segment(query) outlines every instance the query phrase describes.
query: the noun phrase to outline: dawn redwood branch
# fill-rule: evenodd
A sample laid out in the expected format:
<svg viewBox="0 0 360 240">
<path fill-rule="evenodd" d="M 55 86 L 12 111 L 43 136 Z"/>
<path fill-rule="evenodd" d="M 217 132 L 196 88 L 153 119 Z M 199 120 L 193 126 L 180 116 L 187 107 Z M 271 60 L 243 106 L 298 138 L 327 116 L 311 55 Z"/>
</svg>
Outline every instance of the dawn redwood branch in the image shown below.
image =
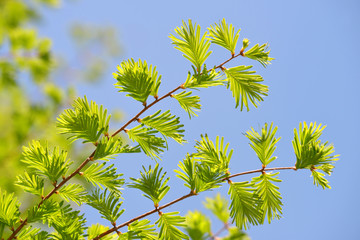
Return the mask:
<svg viewBox="0 0 360 240">
<path fill-rule="evenodd" d="M 38 209 L 42 205 L 44 201 L 50 198 L 53 194 L 57 193 L 60 188 L 71 179 L 76 175 L 79 174 L 83 167 L 92 160 L 93 156 L 95 155 L 96 149 L 95 149 L 89 157 L 81 163 L 79 167 L 72 173 L 67 177 L 62 180 L 59 184 L 55 185 L 51 192 L 49 192 L 46 196 L 42 198 L 38 205 Z M 132 122 L 137 120 L 141 114 L 142 114 L 154 105 L 164 99 L 171 96 L 172 94 L 180 89 L 184 89 L 184 85 L 182 84 L 161 97 L 159 98 L 155 98 L 155 99 L 152 103 L 148 105 L 144 104 L 144 108 L 137 114 L 126 123 L 119 129 L 110 136 L 113 137 L 120 133 L 120 132 L 125 130 L 126 127 L 132 123 Z M 8 239 L 8 240 L 15 239 L 18 232 L 25 226 L 27 222 L 27 218 L 16 228 Z M 223 68 L 223 65 L 242 54 L 238 54 L 236 55 L 232 55 L 231 58 L 230 58 L 219 65 L 211 69 Z M 154 212 L 150 211 L 150 215 Z M 164 208 L 168 206 L 164 205 L 163 208 Z M 170 206 L 176 202 L 170 204 L 169 202 Z M 181 199 L 177 201 L 181 201 L 183 199 Z M 144 217 L 148 215 L 143 216 Z M 157 211 L 156 209 L 155 212 Z"/>
<path fill-rule="evenodd" d="M 91 240 L 98 240 L 107 235 L 116 231 L 125 226 L 127 226 L 132 223 L 147 216 L 157 212 L 162 209 L 166 208 L 176 203 L 192 196 L 199 195 L 195 192 L 190 192 L 190 193 L 176 199 L 166 204 L 152 210 L 136 217 L 106 231 Z M 291 167 L 281 167 L 267 168 L 263 168 L 255 170 L 247 171 L 231 175 L 229 177 L 222 179 L 222 181 L 226 181 L 233 177 L 250 174 L 260 172 L 272 171 L 285 170 L 297 170 L 295 166 Z"/>
</svg>

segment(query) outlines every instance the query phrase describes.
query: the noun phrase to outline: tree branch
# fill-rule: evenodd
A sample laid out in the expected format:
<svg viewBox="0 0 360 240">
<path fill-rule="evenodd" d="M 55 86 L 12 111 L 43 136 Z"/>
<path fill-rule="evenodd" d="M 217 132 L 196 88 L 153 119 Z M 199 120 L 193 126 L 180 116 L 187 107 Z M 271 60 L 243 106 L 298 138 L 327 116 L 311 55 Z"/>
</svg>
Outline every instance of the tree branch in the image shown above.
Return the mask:
<svg viewBox="0 0 360 240">
<path fill-rule="evenodd" d="M 119 129 L 110 136 L 113 137 L 120 133 L 122 131 L 124 131 L 127 126 L 138 119 L 138 117 L 154 105 L 164 99 L 168 97 L 172 94 L 180 89 L 184 88 L 182 84 L 161 97 L 160 98 L 156 98 L 151 104 L 147 105 L 137 114 L 126 123 Z M 87 163 L 91 161 L 92 157 L 95 155 L 96 149 L 95 149 L 89 157 L 84 161 L 83 161 L 77 169 L 67 177 L 62 180 L 59 184 L 55 186 L 53 190 L 48 193 L 39 203 L 38 208 L 42 205 L 44 201 L 50 198 L 59 189 L 66 183 L 81 171 L 81 170 Z M 28 218 L 26 218 L 23 223 L 20 224 L 8 239 L 9 240 L 14 239 L 16 238 L 16 234 L 26 225 L 27 219 Z M 238 54 L 233 56 L 219 65 L 213 68 L 213 69 L 222 68 L 224 64 L 228 63 L 228 62 L 242 54 Z M 150 211 L 147 215 L 140 217 L 142 218 L 153 213 L 153 211 L 157 212 L 154 210 Z M 170 204 L 171 205 L 177 202 L 182 200 L 183 199 L 179 198 L 180 200 L 175 200 L 175 202 Z M 165 205 L 161 207 L 163 208 L 168 207 Z M 183 197 L 187 198 L 187 195 L 183 196 Z M 208 70 L 211 71 L 212 69 Z"/>
<path fill-rule="evenodd" d="M 94 240 L 98 240 L 107 235 L 116 231 L 125 226 L 127 226 L 133 222 L 140 219 L 157 212 L 157 211 L 168 207 L 176 203 L 192 196 L 198 195 L 198 194 L 194 192 L 190 192 L 190 193 L 176 199 L 166 204 L 161 206 L 156 209 L 150 211 L 136 217 L 128 221 L 110 229 L 104 232 L 98 236 L 92 239 Z M 231 175 L 228 177 L 221 180 L 225 181 L 231 178 L 238 176 L 250 174 L 260 172 L 283 170 L 297 170 L 296 167 L 276 167 L 272 168 L 263 168 L 255 170 L 247 171 Z"/>
</svg>

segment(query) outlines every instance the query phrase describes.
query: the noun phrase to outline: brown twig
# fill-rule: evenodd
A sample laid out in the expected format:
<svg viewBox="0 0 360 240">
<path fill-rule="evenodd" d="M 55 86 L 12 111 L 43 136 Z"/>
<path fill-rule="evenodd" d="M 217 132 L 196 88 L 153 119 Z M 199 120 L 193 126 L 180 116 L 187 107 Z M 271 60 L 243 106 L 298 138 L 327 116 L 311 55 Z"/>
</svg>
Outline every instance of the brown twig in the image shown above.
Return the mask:
<svg viewBox="0 0 360 240">
<path fill-rule="evenodd" d="M 170 202 L 155 209 L 138 216 L 128 221 L 110 229 L 104 232 L 98 236 L 92 239 L 94 240 L 98 240 L 105 236 L 118 230 L 123 227 L 127 226 L 133 222 L 140 219 L 157 212 L 159 210 L 163 209 L 172 205 L 189 197 L 197 195 L 194 191 L 190 192 L 190 193 L 176 199 L 171 202 Z M 297 170 L 296 167 L 275 167 L 273 168 L 262 168 L 260 169 L 243 172 L 231 175 L 230 176 L 223 179 L 221 181 L 225 181 L 231 178 L 238 176 L 250 174 L 260 172 L 282 170 Z"/>
</svg>

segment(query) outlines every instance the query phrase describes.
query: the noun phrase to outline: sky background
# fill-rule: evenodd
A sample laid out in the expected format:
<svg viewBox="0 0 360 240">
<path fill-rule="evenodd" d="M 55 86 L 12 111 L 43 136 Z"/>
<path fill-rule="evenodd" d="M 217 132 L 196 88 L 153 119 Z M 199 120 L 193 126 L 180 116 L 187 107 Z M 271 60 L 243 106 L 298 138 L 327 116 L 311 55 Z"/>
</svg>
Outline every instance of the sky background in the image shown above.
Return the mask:
<svg viewBox="0 0 360 240">
<path fill-rule="evenodd" d="M 314 186 L 309 171 L 282 171 L 279 176 L 284 181 L 279 185 L 283 198 L 283 218 L 270 224 L 252 227 L 247 232 L 253 240 L 264 239 L 292 240 L 303 239 L 357 239 L 360 222 L 358 175 L 357 165 L 360 159 L 358 152 L 359 120 L 359 82 L 360 2 L 354 1 L 200 1 L 67 1 L 58 10 L 44 11 L 44 21 L 40 29 L 40 35 L 53 38 L 54 50 L 70 57 L 73 51 L 68 29 L 75 22 L 83 22 L 99 26 L 108 25 L 116 29 L 124 51 L 122 56 L 112 63 L 101 84 L 78 86 L 79 96 L 86 94 L 88 98 L 103 104 L 111 110 L 120 109 L 125 113 L 124 121 L 131 118 L 142 108 L 140 104 L 116 91 L 112 74 L 120 62 L 129 58 L 142 59 L 156 66 L 162 77 L 160 96 L 185 81 L 190 64 L 172 45 L 168 36 L 184 20 L 191 19 L 201 25 L 203 30 L 224 18 L 237 28 L 241 28 L 238 52 L 243 38 L 248 38 L 252 44 L 269 42 L 274 61 L 265 69 L 257 62 L 239 58 L 231 62 L 227 67 L 238 65 L 254 65 L 254 69 L 265 78 L 265 84 L 269 86 L 269 94 L 258 108 L 251 107 L 249 113 L 235 108 L 235 103 L 230 91 L 223 87 L 203 89 L 198 93 L 201 98 L 202 110 L 197 118 L 189 120 L 187 115 L 173 99 L 166 99 L 146 113 L 152 113 L 159 109 L 170 109 L 185 124 L 187 144 L 181 146 L 173 142 L 169 143 L 169 151 L 164 154 L 161 164 L 171 178 L 170 183 L 171 189 L 162 204 L 188 193 L 188 190 L 172 171 L 188 152 L 192 153 L 195 140 L 199 140 L 201 134 L 207 133 L 212 140 L 222 135 L 234 150 L 231 165 L 231 173 L 261 168 L 260 163 L 243 134 L 252 127 L 259 129 L 266 122 L 272 122 L 279 127 L 277 135 L 282 137 L 275 153 L 279 158 L 268 167 L 294 166 L 295 157 L 292 147 L 293 130 L 303 121 L 315 121 L 327 126 L 321 139 L 333 143 L 337 154 L 341 155 L 333 174 L 329 179 L 332 190 L 327 190 Z M 126 210 L 119 223 L 152 209 L 152 203 L 141 195 L 140 191 L 132 189 L 124 191 L 124 205 Z M 142 154 L 121 156 L 114 161 L 120 171 L 127 177 L 138 177 L 141 166 L 155 163 Z M 215 192 L 206 192 L 172 206 L 164 211 L 179 211 L 184 215 L 189 210 L 206 210 L 201 206 L 204 198 L 215 196 Z M 229 57 L 227 52 L 216 46 L 212 46 L 213 53 L 207 61 L 208 66 L 219 64 Z M 90 212 L 89 223 L 103 222 L 95 211 L 84 207 L 85 212 Z M 232 180 L 245 181 L 255 176 L 246 175 Z M 225 196 L 229 188 L 226 184 L 219 191 Z M 217 231 L 221 226 L 214 222 L 213 231 Z"/>
</svg>

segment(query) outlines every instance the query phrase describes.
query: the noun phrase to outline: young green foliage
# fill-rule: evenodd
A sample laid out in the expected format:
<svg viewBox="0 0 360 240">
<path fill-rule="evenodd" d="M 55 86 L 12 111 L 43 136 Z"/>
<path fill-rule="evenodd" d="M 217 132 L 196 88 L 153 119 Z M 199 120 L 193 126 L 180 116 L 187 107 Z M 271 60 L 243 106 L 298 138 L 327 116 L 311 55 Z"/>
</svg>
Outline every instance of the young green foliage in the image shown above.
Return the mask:
<svg viewBox="0 0 360 240">
<path fill-rule="evenodd" d="M 262 203 L 260 197 L 256 194 L 256 190 L 251 183 L 247 182 L 231 182 L 230 184 L 229 193 L 231 201 L 230 206 L 230 215 L 238 228 L 243 229 L 243 228 L 247 229 L 250 224 L 255 225 L 261 224 L 263 221 L 263 211 L 261 208 Z"/>
<path fill-rule="evenodd" d="M 96 237 L 102 233 L 108 230 L 110 228 L 99 224 L 95 224 L 88 227 L 87 231 L 88 239 L 92 239 Z M 119 236 L 116 235 L 118 234 L 110 234 L 103 237 L 102 240 L 118 240 Z"/>
<path fill-rule="evenodd" d="M 201 162 L 203 165 L 210 166 L 212 170 L 218 172 L 225 173 L 229 170 L 229 165 L 233 151 L 232 148 L 228 153 L 229 143 L 224 146 L 224 138 L 220 138 L 217 136 L 215 145 L 211 140 L 210 141 L 207 135 L 201 135 L 201 141 L 197 141 L 195 148 L 197 149 L 197 152 L 193 154 L 197 161 Z"/>
<path fill-rule="evenodd" d="M 318 139 L 321 135 L 324 128 L 321 124 L 312 123 L 308 126 L 305 122 L 299 124 L 299 130 L 294 129 L 294 139 L 292 142 L 294 149 L 296 157 L 296 168 L 300 169 L 304 168 L 313 170 L 315 168 L 322 170 L 326 173 L 330 175 L 333 165 L 334 161 L 338 160 L 338 155 L 332 155 L 334 152 L 334 147 L 332 144 L 328 145 L 328 142 L 323 143 Z M 321 186 L 329 187 L 326 180 L 318 173 L 311 174 L 314 178 L 314 183 L 322 183 Z"/>
<path fill-rule="evenodd" d="M 95 163 L 91 165 L 82 173 L 82 175 L 87 181 L 91 183 L 95 186 L 97 186 L 103 190 L 105 188 L 110 190 L 111 191 L 119 191 L 119 190 L 122 186 L 124 184 L 125 180 L 122 178 L 123 174 L 117 174 L 116 169 L 113 164 L 104 168 L 105 164 L 106 163 L 98 164 L 100 163 Z"/>
<path fill-rule="evenodd" d="M 209 35 L 211 39 L 211 42 L 221 46 L 229 50 L 233 56 L 235 54 L 235 50 L 239 36 L 240 28 L 235 34 L 235 30 L 231 23 L 229 26 L 224 19 L 222 19 L 222 20 L 219 24 L 215 23 L 215 25 L 211 25 L 208 29 L 209 31 Z"/>
<path fill-rule="evenodd" d="M 68 169 L 70 164 L 67 158 L 67 152 L 63 150 L 60 151 L 58 147 L 55 147 L 51 153 L 47 146 L 43 147 L 39 141 L 32 141 L 28 147 L 23 147 L 23 155 L 22 162 L 25 163 L 28 168 L 32 170 L 32 172 L 49 178 L 52 183 L 56 183 L 59 178 L 65 175 Z"/>
<path fill-rule="evenodd" d="M 224 240 L 251 240 L 249 236 L 238 228 L 236 227 L 231 227 L 227 230 L 229 231 L 229 235 L 221 239 Z"/>
<path fill-rule="evenodd" d="M 111 159 L 114 159 L 115 156 L 121 153 L 135 153 L 140 152 L 140 148 L 138 147 L 130 147 L 127 145 L 123 146 L 122 143 L 121 139 L 113 137 L 107 138 L 109 137 L 104 137 L 98 142 L 95 153 L 93 157 L 93 160 L 100 160 L 107 161 Z"/>
<path fill-rule="evenodd" d="M 210 42 L 207 38 L 207 33 L 201 35 L 201 30 L 199 25 L 195 24 L 189 19 L 187 24 L 183 20 L 183 26 L 175 28 L 175 36 L 171 34 L 169 37 L 172 41 L 175 46 L 175 48 L 182 52 L 184 57 L 190 61 L 196 68 L 199 73 L 200 73 L 202 65 L 206 62 L 205 61 L 211 53 L 211 51 L 208 51 L 210 46 Z"/>
<path fill-rule="evenodd" d="M 209 218 L 205 215 L 198 211 L 193 212 L 189 211 L 187 214 L 186 219 L 186 227 L 185 229 L 191 240 L 205 240 L 209 238 L 211 233 L 211 223 Z"/>
<path fill-rule="evenodd" d="M 60 202 L 60 203 L 52 199 L 49 199 L 45 201 L 44 202 L 40 207 L 36 206 L 33 207 L 28 210 L 28 215 L 27 222 L 32 223 L 37 222 L 48 223 L 49 227 L 51 224 L 53 219 L 61 216 L 61 207 L 63 206 L 64 202 Z"/>
<path fill-rule="evenodd" d="M 38 238 L 38 240 L 40 236 L 44 236 L 44 234 L 42 234 L 38 236 L 37 235 L 38 232 L 39 234 L 40 228 L 34 228 L 31 226 L 28 227 L 23 229 L 22 230 L 17 236 L 17 238 L 21 240 L 22 239 L 29 239 L 33 240 L 35 237 L 35 239 Z"/>
<path fill-rule="evenodd" d="M 57 122 L 57 126 L 60 130 L 60 133 L 69 135 L 69 139 L 72 141 L 79 139 L 84 139 L 84 143 L 89 142 L 96 143 L 102 134 L 107 134 L 109 127 L 110 116 L 107 115 L 107 110 L 103 108 L 102 104 L 100 107 L 93 101 L 91 101 L 90 105 L 85 95 L 84 99 L 80 98 L 74 101 L 73 108 L 75 109 L 67 109 L 58 117 Z"/>
<path fill-rule="evenodd" d="M 200 97 L 195 95 L 196 96 L 192 96 L 192 91 L 187 92 L 185 91 L 182 92 L 177 94 L 173 94 L 172 97 L 176 99 L 179 103 L 182 108 L 189 114 L 189 116 L 190 120 L 192 116 L 197 116 L 196 112 L 199 112 L 201 108 L 200 99 Z"/>
<path fill-rule="evenodd" d="M 167 240 L 171 239 L 172 240 L 176 240 L 189 239 L 189 237 L 187 236 L 177 228 L 177 226 L 181 227 L 185 227 L 185 218 L 178 215 L 176 215 L 180 213 L 178 212 L 172 212 L 168 213 L 162 213 L 156 223 L 160 229 L 159 236 L 159 240 Z"/>
<path fill-rule="evenodd" d="M 219 73 L 221 72 L 217 72 L 213 69 L 209 70 L 208 71 L 205 64 L 204 67 L 202 71 L 200 72 L 195 69 L 192 65 L 193 71 L 195 73 L 191 74 L 190 72 L 188 73 L 187 78 L 183 86 L 185 88 L 197 89 L 200 88 L 207 88 L 215 86 L 224 85 L 224 80 L 222 74 Z"/>
<path fill-rule="evenodd" d="M 84 217 L 84 215 L 80 215 L 80 211 L 73 211 L 69 205 L 65 205 L 67 206 L 61 208 L 60 210 L 60 214 L 56 218 L 52 218 L 52 221 L 50 226 L 54 228 L 56 231 L 56 233 L 52 234 L 54 239 L 81 239 L 83 235 L 86 228 L 85 226 L 86 220 Z"/>
<path fill-rule="evenodd" d="M 161 74 L 159 77 L 155 67 L 152 67 L 152 65 L 148 65 L 146 61 L 139 60 L 136 62 L 132 59 L 127 60 L 129 61 L 124 61 L 117 67 L 118 71 L 112 74 L 117 81 L 115 87 L 120 89 L 119 92 L 125 92 L 129 93 L 125 96 L 129 96 L 138 101 L 142 103 L 146 103 L 147 98 L 151 95 L 157 98 L 158 94 L 158 90 L 161 82 Z"/>
<path fill-rule="evenodd" d="M 257 61 L 262 64 L 263 67 L 267 67 L 265 66 L 271 63 L 269 62 L 275 59 L 270 57 L 269 58 L 270 50 L 268 51 L 267 52 L 268 44 L 264 44 L 260 46 L 258 45 L 260 44 L 257 44 L 254 46 L 246 52 L 245 52 L 244 56 Z"/>
<path fill-rule="evenodd" d="M 205 202 L 203 203 L 205 207 L 209 210 L 220 220 L 225 224 L 227 224 L 229 220 L 230 216 L 230 213 L 228 209 L 228 201 L 219 194 L 221 193 L 219 193 L 213 198 L 209 198 L 207 197 Z"/>
<path fill-rule="evenodd" d="M 127 187 L 139 189 L 145 194 L 142 194 L 153 202 L 156 207 L 162 199 L 170 189 L 170 187 L 166 185 L 170 178 L 165 178 L 166 172 L 161 174 L 163 168 L 159 168 L 159 164 L 157 164 L 153 170 L 150 165 L 148 170 L 143 166 L 144 172 L 140 171 L 141 177 L 137 179 L 133 178 L 130 178 L 133 182 L 127 185 L 129 186 Z"/>
<path fill-rule="evenodd" d="M 153 159 L 157 158 L 160 159 L 159 154 L 163 152 L 166 147 L 165 142 L 162 138 L 156 137 L 155 134 L 158 133 L 156 130 L 149 128 L 144 127 L 141 125 L 139 125 L 127 131 L 126 132 L 131 140 L 138 143 L 145 154 L 152 158 Z"/>
<path fill-rule="evenodd" d="M 322 173 L 315 170 L 312 170 L 311 173 L 311 175 L 313 178 L 314 185 L 319 186 L 320 186 L 324 189 L 326 188 L 331 189 L 331 187 L 328 183 L 328 180 L 324 178 L 325 174 Z"/>
<path fill-rule="evenodd" d="M 252 179 L 252 182 L 257 190 L 256 189 L 256 193 L 262 201 L 261 206 L 264 212 L 263 219 L 265 220 L 266 214 L 270 224 L 272 219 L 280 219 L 282 212 L 282 205 L 283 205 L 281 201 L 282 197 L 280 195 L 279 188 L 272 182 L 281 182 L 281 180 L 276 176 L 280 173 L 264 173 L 259 176 Z"/>
<path fill-rule="evenodd" d="M 95 189 L 95 191 L 90 195 L 88 195 L 88 200 L 87 204 L 98 210 L 102 217 L 103 218 L 111 222 L 112 223 L 116 223 L 117 220 L 122 214 L 125 210 L 124 209 L 120 210 L 121 206 L 123 202 L 120 202 L 121 197 L 116 193 L 114 192 L 109 192 L 108 194 L 107 188 L 102 194 L 99 189 Z"/>
<path fill-rule="evenodd" d="M 155 113 L 142 119 L 141 118 L 141 123 L 158 131 L 163 135 L 166 137 L 168 137 L 172 138 L 176 141 L 181 144 L 181 143 L 186 142 L 183 138 L 184 137 L 183 133 L 185 130 L 181 128 L 185 125 L 179 123 L 180 122 L 179 117 L 175 119 L 175 116 L 171 114 L 169 110 L 161 114 L 161 110 L 160 110 Z"/>
<path fill-rule="evenodd" d="M 80 206 L 85 200 L 86 195 L 87 193 L 85 189 L 82 185 L 76 184 L 68 184 L 64 186 L 58 191 L 58 193 L 64 200 L 68 202 L 71 201 L 75 202 L 76 204 Z"/>
<path fill-rule="evenodd" d="M 261 100 L 263 102 L 263 96 L 267 96 L 268 91 L 268 87 L 260 83 L 263 82 L 263 78 L 259 75 L 254 75 L 255 71 L 246 71 L 252 68 L 252 66 L 239 66 L 231 68 L 225 69 L 224 71 L 227 77 L 228 85 L 236 102 L 236 109 L 240 105 L 240 109 L 242 112 L 244 105 L 249 112 L 249 103 L 250 101 L 256 108 Z"/>
<path fill-rule="evenodd" d="M 280 140 L 280 137 L 276 139 L 275 135 L 277 130 L 276 126 L 273 130 L 273 124 L 272 122 L 269 128 L 267 123 L 265 123 L 265 125 L 261 130 L 261 134 L 257 132 L 252 128 L 251 127 L 251 131 L 247 131 L 245 136 L 250 140 L 250 145 L 253 149 L 257 155 L 263 166 L 266 166 L 271 162 L 273 161 L 278 157 L 272 156 L 276 148 L 275 144 Z"/>
<path fill-rule="evenodd" d="M 25 171 L 24 175 L 21 175 L 17 176 L 17 182 L 14 184 L 20 187 L 25 191 L 38 196 L 43 196 L 44 192 L 44 179 L 37 175 L 30 175 Z"/>
<path fill-rule="evenodd" d="M 134 222 L 128 226 L 128 232 L 124 233 L 120 235 L 119 240 L 141 239 L 151 240 L 155 240 L 158 239 L 158 233 L 154 230 L 157 230 L 153 227 L 156 225 L 150 225 L 150 221 L 146 219 L 143 220 Z"/>
<path fill-rule="evenodd" d="M 0 189 L 0 223 L 2 223 L 10 227 L 12 227 L 18 222 L 20 214 L 19 209 L 20 204 L 16 197 L 14 197 L 14 193 L 10 194 L 9 194 L 5 191 Z"/>
</svg>

